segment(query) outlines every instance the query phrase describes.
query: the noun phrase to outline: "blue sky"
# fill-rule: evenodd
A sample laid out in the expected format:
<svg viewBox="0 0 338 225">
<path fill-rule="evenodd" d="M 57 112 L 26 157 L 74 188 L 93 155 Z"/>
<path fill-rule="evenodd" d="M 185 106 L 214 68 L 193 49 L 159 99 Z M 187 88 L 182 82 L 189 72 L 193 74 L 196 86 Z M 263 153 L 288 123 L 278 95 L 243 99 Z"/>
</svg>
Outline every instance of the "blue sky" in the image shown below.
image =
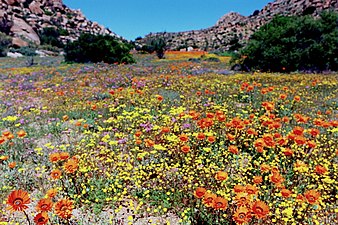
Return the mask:
<svg viewBox="0 0 338 225">
<path fill-rule="evenodd" d="M 80 9 L 87 18 L 97 22 L 129 40 L 133 40 L 139 36 L 143 37 L 150 32 L 160 32 L 165 31 L 170 32 L 183 31 L 207 28 L 215 24 L 218 19 L 225 14 L 232 11 L 237 12 L 247 16 L 253 13 L 254 10 L 263 8 L 266 4 L 273 0 L 63 0 L 64 4 L 73 9 Z"/>
</svg>

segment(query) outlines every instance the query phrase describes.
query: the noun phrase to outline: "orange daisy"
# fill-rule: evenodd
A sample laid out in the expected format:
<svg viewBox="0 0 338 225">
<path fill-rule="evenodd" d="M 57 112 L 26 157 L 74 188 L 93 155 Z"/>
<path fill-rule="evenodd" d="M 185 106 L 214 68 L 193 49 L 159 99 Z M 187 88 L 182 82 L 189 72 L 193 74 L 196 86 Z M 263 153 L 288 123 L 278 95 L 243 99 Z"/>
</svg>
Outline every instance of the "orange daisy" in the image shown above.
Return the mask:
<svg viewBox="0 0 338 225">
<path fill-rule="evenodd" d="M 52 170 L 51 174 L 50 174 L 53 180 L 54 179 L 55 180 L 60 178 L 62 173 L 59 169 L 56 169 Z"/>
<path fill-rule="evenodd" d="M 9 205 L 7 208 L 7 210 L 14 211 L 23 211 L 29 207 L 26 205 L 30 203 L 30 198 L 27 192 L 22 190 L 13 190 L 9 195 L 7 200 L 7 204 Z"/>
<path fill-rule="evenodd" d="M 251 217 L 251 212 L 247 207 L 241 206 L 243 207 L 239 207 L 236 211 L 233 216 L 233 220 L 237 223 L 235 224 L 244 224 L 250 222 L 252 215 Z"/>
<path fill-rule="evenodd" d="M 78 167 L 78 163 L 77 161 L 73 159 L 70 159 L 66 161 L 64 165 L 64 169 L 66 173 L 73 173 L 77 171 Z"/>
<path fill-rule="evenodd" d="M 56 215 L 58 215 L 60 218 L 67 219 L 71 217 L 73 208 L 74 208 L 73 203 L 74 202 L 68 199 L 61 199 L 56 203 L 54 207 Z"/>
<path fill-rule="evenodd" d="M 40 199 L 36 207 L 36 210 L 39 211 L 44 212 L 49 211 L 51 210 L 53 206 L 53 202 L 50 200 L 52 199 L 46 198 L 42 199 Z"/>
<path fill-rule="evenodd" d="M 34 218 L 34 221 L 36 225 L 44 225 L 48 223 L 49 219 L 48 214 L 45 212 L 40 212 L 42 213 L 38 213 Z"/>
<path fill-rule="evenodd" d="M 255 216 L 259 219 L 266 217 L 269 212 L 270 212 L 269 210 L 269 206 L 265 203 L 259 200 L 257 201 L 255 201 L 252 207 L 252 210 Z"/>
</svg>

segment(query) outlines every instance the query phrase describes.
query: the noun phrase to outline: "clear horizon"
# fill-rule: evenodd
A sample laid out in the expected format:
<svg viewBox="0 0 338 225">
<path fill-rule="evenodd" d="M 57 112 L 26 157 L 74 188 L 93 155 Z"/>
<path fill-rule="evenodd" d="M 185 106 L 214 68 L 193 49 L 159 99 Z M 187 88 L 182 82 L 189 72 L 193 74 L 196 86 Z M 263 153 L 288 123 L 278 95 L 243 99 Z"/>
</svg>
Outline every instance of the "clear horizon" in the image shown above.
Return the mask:
<svg viewBox="0 0 338 225">
<path fill-rule="evenodd" d="M 273 0 L 258 0 L 248 3 L 248 0 L 229 0 L 225 1 L 217 0 L 211 0 L 207 1 L 197 0 L 194 1 L 190 0 L 164 0 L 160 1 L 152 0 L 139 1 L 131 0 L 120 1 L 104 0 L 99 1 L 87 0 L 78 1 L 70 0 L 63 0 L 64 4 L 73 9 L 80 9 L 87 19 L 95 21 L 109 29 L 113 32 L 129 40 L 133 40 L 139 36 L 143 37 L 150 32 L 175 32 L 202 29 L 210 27 L 216 24 L 217 20 L 227 13 L 232 12 L 237 12 L 245 16 L 251 15 L 253 11 L 262 9 L 268 3 Z"/>
</svg>

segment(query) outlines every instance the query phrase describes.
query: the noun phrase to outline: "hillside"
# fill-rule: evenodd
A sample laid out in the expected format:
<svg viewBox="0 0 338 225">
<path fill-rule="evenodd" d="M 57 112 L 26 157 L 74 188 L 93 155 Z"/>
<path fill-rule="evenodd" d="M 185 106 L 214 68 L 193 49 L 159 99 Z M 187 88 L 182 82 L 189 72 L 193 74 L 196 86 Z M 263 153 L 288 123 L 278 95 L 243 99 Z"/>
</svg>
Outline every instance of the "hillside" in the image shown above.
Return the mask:
<svg viewBox="0 0 338 225">
<path fill-rule="evenodd" d="M 82 32 L 97 34 L 108 34 L 120 37 L 96 22 L 92 22 L 85 17 L 80 10 L 72 10 L 63 4 L 62 0 L 0 0 L 0 31 L 5 33 L 13 37 L 13 44 L 17 46 L 26 46 L 30 41 L 40 45 L 40 39 L 38 33 L 46 27 L 53 27 L 59 30 L 64 35 L 60 37 L 64 41 L 76 39 Z"/>
<path fill-rule="evenodd" d="M 338 0 L 277 0 L 267 4 L 263 9 L 254 11 L 252 15 L 248 16 L 243 16 L 235 12 L 231 12 L 226 14 L 218 20 L 214 26 L 205 29 L 180 32 L 170 32 L 150 33 L 143 38 L 136 41 L 139 45 L 143 45 L 151 39 L 155 37 L 162 37 L 166 40 L 168 49 L 180 49 L 190 47 L 198 48 L 207 51 L 220 49 L 221 50 L 230 50 L 236 43 L 244 44 L 257 29 L 271 20 L 275 15 L 300 15 L 311 14 L 316 17 L 322 10 L 333 10 L 338 11 Z"/>
</svg>

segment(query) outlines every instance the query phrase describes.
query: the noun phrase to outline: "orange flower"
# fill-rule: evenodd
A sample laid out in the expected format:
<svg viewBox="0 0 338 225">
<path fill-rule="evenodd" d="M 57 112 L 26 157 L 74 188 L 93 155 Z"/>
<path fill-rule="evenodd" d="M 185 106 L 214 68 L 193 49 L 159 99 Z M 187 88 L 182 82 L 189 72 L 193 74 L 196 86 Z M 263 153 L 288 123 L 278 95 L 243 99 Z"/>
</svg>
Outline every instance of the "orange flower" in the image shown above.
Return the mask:
<svg viewBox="0 0 338 225">
<path fill-rule="evenodd" d="M 249 204 L 252 200 L 252 196 L 245 192 L 240 192 L 238 193 L 237 193 L 235 197 L 235 201 L 237 206 L 244 206 L 249 205 Z"/>
<path fill-rule="evenodd" d="M 188 153 L 190 151 L 190 147 L 186 145 L 185 145 L 181 147 L 181 151 L 184 153 Z"/>
<path fill-rule="evenodd" d="M 253 128 L 249 128 L 247 131 L 247 134 L 250 135 L 257 135 L 257 133 Z"/>
<path fill-rule="evenodd" d="M 233 135 L 229 133 L 227 134 L 226 135 L 228 140 L 231 141 L 235 140 L 235 135 Z"/>
<path fill-rule="evenodd" d="M 60 218 L 67 219 L 71 217 L 73 208 L 74 208 L 73 203 L 74 202 L 68 199 L 61 199 L 56 203 L 54 208 L 55 210 L 55 212 Z"/>
<path fill-rule="evenodd" d="M 164 127 L 160 130 L 164 133 L 169 133 L 170 132 L 170 128 L 168 127 Z"/>
<path fill-rule="evenodd" d="M 309 148 L 315 148 L 316 147 L 316 143 L 314 141 L 310 140 L 308 141 L 306 142 L 308 143 L 306 143 Z"/>
<path fill-rule="evenodd" d="M 214 200 L 213 204 L 213 208 L 217 210 L 226 210 L 228 204 L 227 200 L 221 197 L 216 197 Z"/>
<path fill-rule="evenodd" d="M 284 182 L 284 178 L 278 173 L 273 173 L 270 177 L 271 182 L 273 182 L 275 184 L 282 184 L 280 183 Z"/>
<path fill-rule="evenodd" d="M 16 162 L 10 162 L 8 165 L 10 169 L 12 169 L 16 167 Z"/>
<path fill-rule="evenodd" d="M 185 134 L 181 134 L 179 137 L 179 139 L 183 142 L 187 142 L 188 140 L 188 136 Z"/>
<path fill-rule="evenodd" d="M 253 183 L 258 184 L 262 183 L 263 181 L 263 180 L 262 176 L 254 176 L 253 181 Z"/>
<path fill-rule="evenodd" d="M 23 130 L 19 130 L 17 133 L 18 137 L 22 138 L 26 136 L 28 134 Z"/>
<path fill-rule="evenodd" d="M 215 142 L 216 138 L 213 136 L 209 136 L 207 139 L 209 143 L 211 143 Z"/>
<path fill-rule="evenodd" d="M 61 118 L 65 121 L 67 121 L 69 118 L 69 116 L 67 115 L 65 115 Z"/>
<path fill-rule="evenodd" d="M 51 210 L 53 206 L 53 202 L 48 198 L 43 198 L 45 199 L 40 199 L 36 207 L 36 210 L 40 212 L 42 212 L 46 211 L 46 212 Z"/>
<path fill-rule="evenodd" d="M 136 131 L 135 134 L 136 137 L 140 137 L 142 134 L 142 132 L 140 131 Z"/>
<path fill-rule="evenodd" d="M 196 189 L 194 193 L 194 196 L 198 198 L 202 198 L 205 194 L 206 193 L 206 189 L 201 187 L 200 187 L 196 188 Z"/>
<path fill-rule="evenodd" d="M 203 203 L 208 207 L 212 207 L 215 199 L 217 197 L 216 194 L 207 192 L 204 194 Z"/>
<path fill-rule="evenodd" d="M 50 174 L 53 180 L 54 179 L 55 180 L 60 178 L 61 176 L 61 171 L 59 169 L 55 169 L 53 170 L 52 170 L 51 174 Z"/>
<path fill-rule="evenodd" d="M 156 96 L 158 101 L 162 101 L 163 100 L 163 96 L 159 95 Z"/>
<path fill-rule="evenodd" d="M 307 203 L 314 204 L 318 201 L 318 200 L 320 197 L 320 193 L 315 190 L 309 190 L 305 192 L 304 195 L 306 199 L 309 202 Z"/>
<path fill-rule="evenodd" d="M 60 159 L 60 153 L 56 152 L 49 155 L 49 161 L 53 163 L 55 163 L 59 161 Z"/>
<path fill-rule="evenodd" d="M 326 173 L 327 171 L 328 170 L 324 167 L 320 165 L 316 165 L 315 167 L 315 171 L 314 172 L 320 175 L 322 175 Z"/>
<path fill-rule="evenodd" d="M 293 128 L 293 134 L 298 135 L 303 135 L 304 129 L 304 128 L 297 126 Z"/>
<path fill-rule="evenodd" d="M 313 128 L 314 129 L 310 129 L 309 132 L 311 135 L 315 137 L 319 135 L 320 133 L 321 132 L 317 129 Z"/>
<path fill-rule="evenodd" d="M 40 212 L 42 213 L 38 213 L 34 218 L 34 221 L 36 225 L 44 225 L 48 223 L 49 219 L 48 214 L 45 212 Z"/>
<path fill-rule="evenodd" d="M 233 145 L 230 145 L 228 148 L 230 152 L 234 154 L 238 154 L 238 152 L 239 152 L 237 147 Z"/>
<path fill-rule="evenodd" d="M 197 139 L 202 140 L 206 139 L 205 138 L 205 134 L 203 133 L 198 133 L 197 138 Z"/>
<path fill-rule="evenodd" d="M 285 94 L 280 94 L 279 98 L 280 96 L 280 100 L 281 98 L 283 100 L 287 98 L 287 95 Z"/>
<path fill-rule="evenodd" d="M 15 211 L 23 211 L 29 207 L 26 205 L 30 203 L 30 198 L 27 192 L 22 190 L 13 190 L 9 195 L 7 200 L 7 204 L 10 205 L 6 208 L 12 212 Z"/>
<path fill-rule="evenodd" d="M 49 189 L 46 194 L 47 194 L 48 197 L 51 198 L 55 197 L 57 194 L 58 190 L 56 189 Z"/>
<path fill-rule="evenodd" d="M 245 188 L 246 188 L 246 192 L 250 195 L 256 195 L 258 192 L 258 190 L 256 186 L 248 184 Z"/>
<path fill-rule="evenodd" d="M 263 137 L 264 142 L 265 146 L 272 148 L 276 147 L 275 146 L 275 142 L 272 134 L 264 134 Z"/>
<path fill-rule="evenodd" d="M 142 143 L 142 140 L 138 139 L 137 138 L 135 142 L 138 146 L 139 145 Z"/>
<path fill-rule="evenodd" d="M 299 102 L 301 100 L 300 96 L 295 96 L 294 99 L 294 101 Z"/>
<path fill-rule="evenodd" d="M 2 134 L 3 136 L 8 137 L 12 134 L 10 131 L 3 131 Z"/>
<path fill-rule="evenodd" d="M 6 138 L 4 137 L 0 137 L 0 144 L 4 144 L 2 143 L 6 142 Z"/>
<path fill-rule="evenodd" d="M 292 156 L 293 155 L 293 151 L 289 148 L 285 148 L 283 151 L 283 154 L 286 156 Z"/>
<path fill-rule="evenodd" d="M 294 142 L 295 141 L 297 145 L 304 145 L 306 143 L 306 139 L 302 136 L 297 136 L 294 138 Z"/>
<path fill-rule="evenodd" d="M 70 159 L 66 161 L 64 165 L 64 169 L 66 173 L 73 173 L 77 171 L 78 167 L 78 163 L 77 161 L 73 159 Z"/>
<path fill-rule="evenodd" d="M 251 217 L 251 210 L 248 210 L 248 208 L 244 206 L 240 207 L 236 210 L 236 211 L 233 216 L 233 220 L 237 223 L 235 224 L 242 224 L 249 223 L 251 219 L 252 215 Z"/>
<path fill-rule="evenodd" d="M 255 216 L 259 219 L 266 217 L 266 216 L 269 212 L 269 206 L 265 203 L 259 200 L 255 202 L 254 203 L 252 207 L 252 210 Z"/>
<path fill-rule="evenodd" d="M 267 172 L 270 170 L 270 166 L 266 164 L 262 164 L 260 167 L 261 172 L 264 172 L 262 173 Z"/>
<path fill-rule="evenodd" d="M 0 159 L 1 161 L 5 161 L 9 159 L 9 156 L 0 156 Z"/>
<path fill-rule="evenodd" d="M 234 188 L 234 192 L 237 193 L 244 192 L 245 191 L 245 187 L 241 185 L 235 185 Z"/>
<path fill-rule="evenodd" d="M 281 190 L 281 193 L 283 197 L 288 198 L 291 196 L 292 192 L 289 190 L 284 188 L 284 189 Z"/>
<path fill-rule="evenodd" d="M 67 160 L 70 156 L 68 152 L 61 152 L 59 155 L 60 159 L 63 160 Z"/>
<path fill-rule="evenodd" d="M 226 180 L 228 177 L 228 173 L 227 173 L 223 171 L 218 171 L 215 176 L 215 179 L 221 181 Z"/>
</svg>

